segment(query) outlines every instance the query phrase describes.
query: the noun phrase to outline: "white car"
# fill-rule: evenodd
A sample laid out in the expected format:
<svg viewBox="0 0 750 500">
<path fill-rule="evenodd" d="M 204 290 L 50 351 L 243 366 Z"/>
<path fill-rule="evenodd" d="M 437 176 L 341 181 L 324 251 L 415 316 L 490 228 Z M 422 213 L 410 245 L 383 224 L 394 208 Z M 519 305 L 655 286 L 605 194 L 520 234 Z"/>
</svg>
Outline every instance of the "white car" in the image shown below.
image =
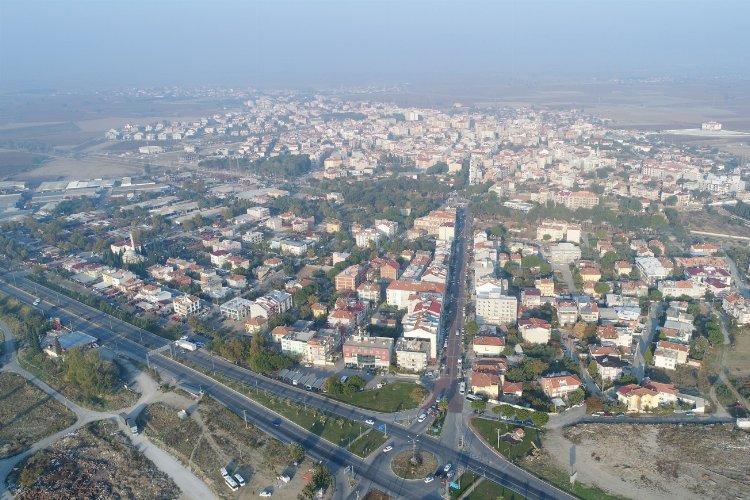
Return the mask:
<svg viewBox="0 0 750 500">
<path fill-rule="evenodd" d="M 429 483 L 433 481 L 435 479 L 433 475 L 428 475 L 424 480 L 425 483 Z"/>
<path fill-rule="evenodd" d="M 234 476 L 235 480 L 236 480 L 240 487 L 242 487 L 246 485 L 246 483 L 244 479 L 239 473 L 235 473 Z"/>
<path fill-rule="evenodd" d="M 264 490 L 260 492 L 259 496 L 262 497 L 270 497 L 272 496 L 272 492 L 267 490 Z"/>
<path fill-rule="evenodd" d="M 452 466 L 452 465 L 449 461 L 444 467 L 443 472 L 447 473 L 451 470 Z"/>
<path fill-rule="evenodd" d="M 371 426 L 375 424 L 375 421 L 372 419 L 367 419 L 363 422 L 366 424 Z"/>
<path fill-rule="evenodd" d="M 383 449 L 384 454 L 385 453 L 387 453 L 393 450 L 393 448 L 390 444 Z"/>
<path fill-rule="evenodd" d="M 37 298 L 37 299 L 34 300 L 33 305 L 36 306 L 40 304 L 41 300 Z"/>
<path fill-rule="evenodd" d="M 418 416 L 417 421 L 421 423 L 422 422 L 427 418 L 427 414 L 426 413 L 422 413 Z"/>
</svg>

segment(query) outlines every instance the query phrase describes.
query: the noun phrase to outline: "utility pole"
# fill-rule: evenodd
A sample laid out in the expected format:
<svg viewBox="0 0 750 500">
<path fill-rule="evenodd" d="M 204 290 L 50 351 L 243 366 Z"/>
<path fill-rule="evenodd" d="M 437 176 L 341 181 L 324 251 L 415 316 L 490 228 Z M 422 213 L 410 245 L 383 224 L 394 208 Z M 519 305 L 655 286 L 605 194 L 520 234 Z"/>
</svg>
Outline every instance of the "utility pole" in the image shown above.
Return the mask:
<svg viewBox="0 0 750 500">
<path fill-rule="evenodd" d="M 247 410 L 243 409 L 243 416 L 244 418 L 246 430 L 248 428 L 248 424 L 247 420 L 246 411 Z"/>
<path fill-rule="evenodd" d="M 496 428 L 497 434 L 497 448 L 499 452 L 500 433 L 500 427 Z"/>
</svg>

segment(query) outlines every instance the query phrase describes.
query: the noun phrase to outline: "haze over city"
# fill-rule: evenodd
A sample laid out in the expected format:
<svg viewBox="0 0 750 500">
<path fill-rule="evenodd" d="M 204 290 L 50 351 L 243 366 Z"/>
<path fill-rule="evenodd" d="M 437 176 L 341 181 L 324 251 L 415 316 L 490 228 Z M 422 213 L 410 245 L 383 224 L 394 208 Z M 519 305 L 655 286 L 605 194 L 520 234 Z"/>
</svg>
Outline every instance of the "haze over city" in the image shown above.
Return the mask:
<svg viewBox="0 0 750 500">
<path fill-rule="evenodd" d="M 742 1 L 615 1 L 611 0 L 430 2 L 426 1 L 226 1 L 210 2 L 186 1 L 74 2 L 10 0 L 0 5 L 0 88 L 16 90 L 35 88 L 90 89 L 108 87 L 215 84 L 230 86 L 249 85 L 292 87 L 415 82 L 422 85 L 450 83 L 457 86 L 479 79 L 485 83 L 497 79 L 571 79 L 675 76 L 684 78 L 747 75 L 750 63 L 746 53 L 746 20 L 750 15 L 750 3 Z"/>
<path fill-rule="evenodd" d="M 38 1 L 0 1 L 0 499 L 61 498 L 355 500 L 719 500 L 747 498 L 750 487 L 750 64 L 746 31 L 750 1 L 539 0 L 487 1 Z"/>
</svg>

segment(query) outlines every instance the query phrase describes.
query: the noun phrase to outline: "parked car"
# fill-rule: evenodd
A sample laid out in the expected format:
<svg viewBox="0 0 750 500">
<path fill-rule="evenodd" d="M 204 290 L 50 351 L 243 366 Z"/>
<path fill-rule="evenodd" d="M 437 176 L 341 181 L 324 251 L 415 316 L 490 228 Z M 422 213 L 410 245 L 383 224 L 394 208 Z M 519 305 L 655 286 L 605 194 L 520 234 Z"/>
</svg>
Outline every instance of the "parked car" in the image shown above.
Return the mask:
<svg viewBox="0 0 750 500">
<path fill-rule="evenodd" d="M 449 462 L 444 466 L 443 471 L 443 472 L 447 473 L 451 470 L 452 466 L 452 463 Z"/>
<path fill-rule="evenodd" d="M 446 477 L 448 480 L 452 479 L 455 475 L 455 471 L 453 470 L 451 470 L 446 473 Z"/>
<path fill-rule="evenodd" d="M 390 445 L 389 445 L 384 448 L 383 447 L 383 452 L 386 453 L 387 453 L 393 450 L 393 447 Z"/>
<path fill-rule="evenodd" d="M 364 421 L 365 424 L 372 426 L 376 423 L 375 422 L 373 419 L 369 419 L 369 418 Z"/>
<path fill-rule="evenodd" d="M 435 477 L 432 475 L 428 475 L 424 480 L 425 483 L 429 483 L 433 481 L 434 481 Z"/>
<path fill-rule="evenodd" d="M 262 497 L 270 497 L 272 496 L 272 492 L 268 490 L 264 490 L 260 492 L 259 496 Z"/>
<path fill-rule="evenodd" d="M 241 487 L 246 485 L 246 483 L 244 479 L 239 473 L 235 473 L 234 476 L 235 479 L 239 485 Z"/>
<path fill-rule="evenodd" d="M 422 413 L 418 416 L 417 421 L 421 423 L 422 422 L 427 418 L 427 414 L 426 413 Z"/>
</svg>

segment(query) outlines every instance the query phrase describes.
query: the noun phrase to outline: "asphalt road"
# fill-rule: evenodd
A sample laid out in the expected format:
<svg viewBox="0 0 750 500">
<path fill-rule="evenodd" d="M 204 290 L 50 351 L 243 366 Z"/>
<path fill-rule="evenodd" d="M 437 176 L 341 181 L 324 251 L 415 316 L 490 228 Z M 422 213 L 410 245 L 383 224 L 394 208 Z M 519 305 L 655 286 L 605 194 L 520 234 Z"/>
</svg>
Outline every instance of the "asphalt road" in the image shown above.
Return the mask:
<svg viewBox="0 0 750 500">
<path fill-rule="evenodd" d="M 169 345 L 167 340 L 112 317 L 66 296 L 41 286 L 21 276 L 16 276 L 17 287 L 13 285 L 13 278 L 6 275 L 4 283 L 0 281 L 0 292 L 15 296 L 29 304 L 38 296 L 44 301 L 39 306 L 48 316 L 59 317 L 63 323 L 86 332 L 98 338 L 101 344 L 137 361 L 145 363 L 148 351 Z M 302 443 L 309 455 L 328 464 L 335 473 L 346 466 L 361 463 L 361 459 L 350 453 L 287 421 L 280 427 L 274 427 L 271 422 L 277 417 L 270 411 L 213 379 L 161 355 L 153 355 L 148 358 L 152 366 L 168 373 L 181 384 L 200 386 L 210 395 L 240 416 L 246 411 L 249 419 L 265 432 L 287 443 L 295 441 Z M 428 437 L 421 437 L 420 448 L 435 453 L 442 465 L 448 461 L 460 464 L 531 499 L 572 497 L 521 469 L 498 457 L 491 461 L 473 458 L 468 452 L 459 452 Z M 362 421 L 373 416 L 375 412 L 366 412 L 322 396 L 299 389 L 254 373 L 200 350 L 186 355 L 192 362 L 236 381 L 266 389 L 275 393 L 352 420 Z M 424 498 L 437 491 L 437 481 L 428 485 L 420 481 L 395 481 L 385 459 L 372 465 L 359 468 L 358 480 L 370 484 L 399 498 Z M 388 425 L 388 432 L 397 445 L 405 444 L 413 433 L 397 425 Z"/>
</svg>

